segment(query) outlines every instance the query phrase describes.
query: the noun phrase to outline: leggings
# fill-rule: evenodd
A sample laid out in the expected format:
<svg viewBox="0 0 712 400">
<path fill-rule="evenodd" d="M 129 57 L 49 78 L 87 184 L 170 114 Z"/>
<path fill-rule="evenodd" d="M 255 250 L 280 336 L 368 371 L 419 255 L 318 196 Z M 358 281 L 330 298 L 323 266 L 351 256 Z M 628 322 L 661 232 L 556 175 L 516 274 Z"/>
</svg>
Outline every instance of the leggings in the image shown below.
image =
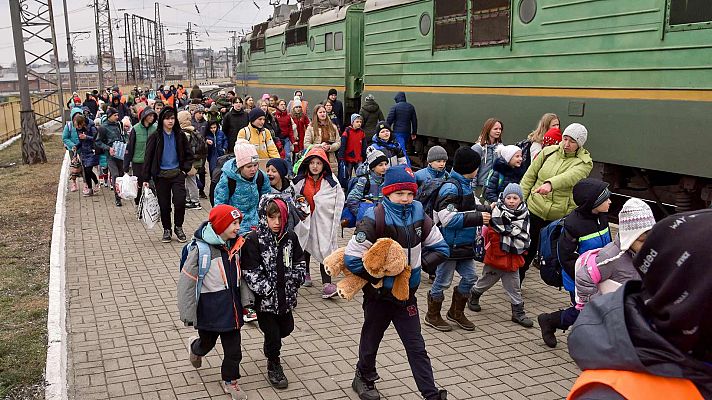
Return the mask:
<svg viewBox="0 0 712 400">
<path fill-rule="evenodd" d="M 323 284 L 330 283 L 331 283 L 331 276 L 328 275 L 325 270 L 324 264 L 320 263 L 320 272 Z M 305 252 L 304 255 L 305 258 L 305 262 L 307 266 L 307 273 L 310 274 L 310 263 L 311 255 L 307 252 Z"/>
<path fill-rule="evenodd" d="M 92 166 L 85 166 L 83 167 L 84 171 L 84 179 L 85 183 L 89 189 L 92 189 L 93 185 L 91 184 L 93 183 L 98 185 L 99 182 L 97 177 L 94 172 Z"/>
</svg>

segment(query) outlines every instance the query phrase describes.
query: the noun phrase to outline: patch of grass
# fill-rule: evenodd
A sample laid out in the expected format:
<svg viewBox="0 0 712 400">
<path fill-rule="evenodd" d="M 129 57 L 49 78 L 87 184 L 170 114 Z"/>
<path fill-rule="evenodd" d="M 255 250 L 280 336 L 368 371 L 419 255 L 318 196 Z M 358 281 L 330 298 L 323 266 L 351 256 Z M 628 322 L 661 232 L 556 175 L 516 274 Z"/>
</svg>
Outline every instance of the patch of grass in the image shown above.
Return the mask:
<svg viewBox="0 0 712 400">
<path fill-rule="evenodd" d="M 64 151 L 60 135 L 45 136 L 44 142 L 48 163 L 29 166 L 22 164 L 20 140 L 0 152 L 0 225 L 0 322 L 0 398 L 43 398 L 43 375 L 46 356 L 47 334 L 46 330 L 48 299 L 49 258 L 58 179 Z"/>
</svg>

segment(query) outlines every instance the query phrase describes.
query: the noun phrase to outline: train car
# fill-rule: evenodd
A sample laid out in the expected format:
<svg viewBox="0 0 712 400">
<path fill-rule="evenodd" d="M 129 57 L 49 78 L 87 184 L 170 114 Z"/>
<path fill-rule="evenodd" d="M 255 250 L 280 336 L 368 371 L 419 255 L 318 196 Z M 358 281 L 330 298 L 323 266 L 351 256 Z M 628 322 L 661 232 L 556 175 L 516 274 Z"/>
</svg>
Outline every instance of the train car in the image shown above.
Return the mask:
<svg viewBox="0 0 712 400">
<path fill-rule="evenodd" d="M 404 91 L 418 111 L 419 137 L 414 150 L 423 155 L 429 146 L 439 142 L 451 149 L 475 141 L 485 119 L 494 116 L 504 121 L 504 141 L 511 144 L 526 137 L 544 112 L 558 113 L 563 127 L 571 122 L 581 122 L 590 130 L 587 146 L 596 162 L 595 174 L 611 182 L 616 191 L 676 204 L 680 210 L 704 205 L 712 200 L 712 163 L 708 156 L 712 141 L 712 2 L 701 0 L 645 0 L 631 1 L 597 0 L 366 0 L 363 4 L 363 35 L 359 46 L 363 46 L 363 94 L 374 94 L 385 113 L 392 106 L 394 93 Z M 317 85 L 317 91 L 326 92 L 320 85 L 329 81 L 314 82 L 305 71 L 302 77 L 296 68 L 289 80 L 296 88 L 307 82 Z M 277 90 L 288 80 L 280 78 L 272 89 Z M 259 75 L 260 85 L 274 82 Z M 345 64 L 355 64 L 361 60 L 349 60 L 347 54 Z M 306 58 L 302 60 L 303 69 L 311 63 Z"/>
</svg>

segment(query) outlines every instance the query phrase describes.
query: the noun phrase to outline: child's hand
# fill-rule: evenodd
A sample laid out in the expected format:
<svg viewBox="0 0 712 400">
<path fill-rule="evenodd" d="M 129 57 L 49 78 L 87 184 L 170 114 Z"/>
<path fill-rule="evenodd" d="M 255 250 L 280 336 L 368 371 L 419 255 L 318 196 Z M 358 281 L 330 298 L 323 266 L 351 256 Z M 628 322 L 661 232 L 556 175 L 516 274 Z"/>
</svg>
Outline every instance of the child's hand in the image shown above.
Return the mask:
<svg viewBox="0 0 712 400">
<path fill-rule="evenodd" d="M 483 225 L 488 225 L 490 221 L 491 217 L 491 214 L 486 212 L 482 212 Z"/>
</svg>

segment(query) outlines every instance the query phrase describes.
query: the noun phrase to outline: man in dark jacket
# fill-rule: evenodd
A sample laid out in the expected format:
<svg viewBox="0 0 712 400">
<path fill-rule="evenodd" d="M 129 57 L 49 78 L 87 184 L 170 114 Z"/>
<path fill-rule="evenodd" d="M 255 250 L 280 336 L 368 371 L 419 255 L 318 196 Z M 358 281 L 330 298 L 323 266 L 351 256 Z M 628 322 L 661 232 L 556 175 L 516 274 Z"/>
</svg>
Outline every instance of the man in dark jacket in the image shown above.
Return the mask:
<svg viewBox="0 0 712 400">
<path fill-rule="evenodd" d="M 231 151 L 234 147 L 237 137 L 239 131 L 248 125 L 249 121 L 249 114 L 243 110 L 243 100 L 239 97 L 235 96 L 233 100 L 233 108 L 223 117 L 223 131 L 228 140 L 228 151 Z"/>
<path fill-rule="evenodd" d="M 119 115 L 116 109 L 112 107 L 108 107 L 106 112 L 107 120 L 98 127 L 98 134 L 96 142 L 96 146 L 108 153 L 108 166 L 111 176 L 111 182 L 112 188 L 115 188 L 117 177 L 122 176 L 123 168 L 123 154 L 116 154 L 117 147 L 113 146 L 115 142 L 125 142 L 126 138 L 121 123 L 119 123 Z M 117 207 L 121 207 L 121 198 L 115 192 L 115 203 Z"/>
<path fill-rule="evenodd" d="M 187 238 L 182 227 L 184 221 L 186 196 L 185 177 L 190 170 L 194 159 L 188 140 L 176 120 L 176 112 L 174 108 L 166 106 L 161 112 L 158 119 L 158 131 L 148 138 L 144 163 L 144 187 L 148 186 L 148 181 L 152 178 L 155 184 L 161 215 L 161 221 L 164 229 L 162 240 L 165 244 L 171 241 L 171 199 L 175 210 L 174 220 L 175 226 L 175 233 L 180 243 L 186 242 Z"/>
<path fill-rule="evenodd" d="M 417 136 L 417 117 L 415 107 L 406 101 L 406 96 L 404 92 L 398 92 L 394 98 L 396 104 L 391 108 L 387 117 L 387 123 L 392 126 L 396 139 L 406 153 L 408 165 L 412 164 L 407 155 L 407 144 Z"/>
<path fill-rule="evenodd" d="M 95 118 L 97 114 L 98 108 L 98 103 L 96 99 L 96 96 L 98 95 L 98 91 L 95 95 L 96 89 L 94 92 L 86 94 L 86 98 L 84 102 L 83 101 L 83 106 L 89 108 L 90 112 L 91 119 Z"/>
<path fill-rule="evenodd" d="M 328 99 L 332 102 L 333 108 L 334 113 L 342 124 L 343 125 L 345 120 L 344 119 L 344 112 L 343 103 L 337 99 L 337 89 L 331 88 L 328 93 Z M 341 133 L 343 132 L 338 132 Z"/>
<path fill-rule="evenodd" d="M 119 116 L 118 120 L 123 120 L 124 117 L 127 116 L 131 119 L 131 112 L 129 107 L 124 103 L 122 103 L 119 96 L 114 96 L 116 97 L 112 97 L 112 101 L 111 106 L 117 110 Z"/>
<path fill-rule="evenodd" d="M 368 138 L 376 134 L 376 126 L 379 121 L 384 121 L 385 117 L 379 105 L 372 94 L 366 96 L 364 104 L 362 105 L 359 113 L 363 118 L 363 124 L 362 128 Z"/>
<path fill-rule="evenodd" d="M 125 174 L 129 174 L 130 166 L 133 170 L 133 175 L 137 177 L 139 188 L 142 187 L 144 180 L 144 164 L 147 140 L 157 129 L 156 121 L 157 115 L 155 111 L 150 107 L 146 107 L 140 114 L 140 121 L 132 127 L 129 136 L 123 162 L 123 169 Z M 139 204 L 142 193 L 140 190 L 135 200 L 135 204 Z"/>
</svg>

